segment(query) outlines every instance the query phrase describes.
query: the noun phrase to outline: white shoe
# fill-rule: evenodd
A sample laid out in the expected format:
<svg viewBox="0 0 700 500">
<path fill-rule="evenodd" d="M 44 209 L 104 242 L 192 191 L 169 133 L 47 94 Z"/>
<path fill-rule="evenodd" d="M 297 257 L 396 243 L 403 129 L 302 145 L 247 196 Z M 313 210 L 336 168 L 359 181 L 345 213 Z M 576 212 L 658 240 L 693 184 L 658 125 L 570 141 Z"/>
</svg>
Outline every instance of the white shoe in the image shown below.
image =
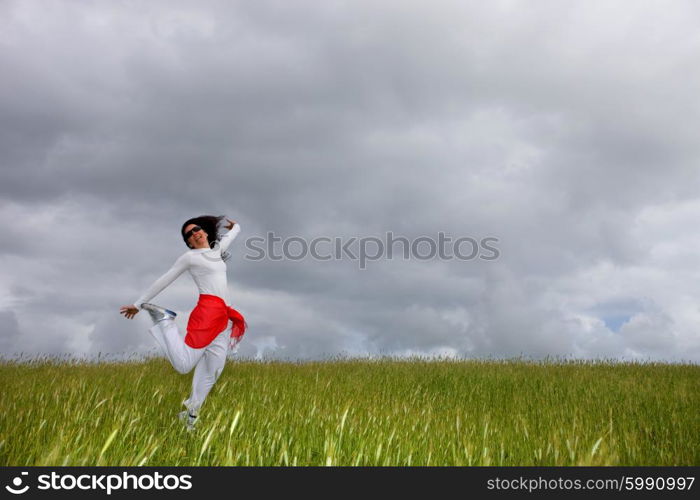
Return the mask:
<svg viewBox="0 0 700 500">
<path fill-rule="evenodd" d="M 179 413 L 178 416 L 179 420 L 184 423 L 188 431 L 190 431 L 194 429 L 195 424 L 197 420 L 197 416 L 190 414 L 188 410 L 186 410 Z"/>
<path fill-rule="evenodd" d="M 154 323 L 157 323 L 166 319 L 174 319 L 177 315 L 175 312 L 159 306 L 149 303 L 142 303 L 141 308 L 148 311 Z"/>
</svg>

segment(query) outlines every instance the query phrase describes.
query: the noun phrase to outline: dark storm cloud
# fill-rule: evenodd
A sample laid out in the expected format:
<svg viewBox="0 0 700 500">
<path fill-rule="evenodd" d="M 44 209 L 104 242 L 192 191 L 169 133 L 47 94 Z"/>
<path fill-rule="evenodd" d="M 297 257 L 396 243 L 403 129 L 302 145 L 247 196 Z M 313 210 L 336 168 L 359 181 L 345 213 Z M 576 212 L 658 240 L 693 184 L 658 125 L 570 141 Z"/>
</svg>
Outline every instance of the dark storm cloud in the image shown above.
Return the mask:
<svg viewBox="0 0 700 500">
<path fill-rule="evenodd" d="M 0 283 L 3 310 L 17 318 L 21 350 L 88 353 L 142 351 L 149 346 L 145 318 L 130 323 L 117 316 L 118 306 L 133 300 L 186 249 L 178 233 L 182 221 L 200 213 L 229 214 L 243 225 L 229 273 L 232 302 L 245 312 L 252 328 L 240 354 L 313 357 L 342 352 L 353 354 L 433 354 L 477 356 L 556 355 L 700 359 L 692 281 L 699 263 L 687 249 L 700 249 L 699 241 L 686 236 L 698 207 L 698 105 L 693 92 L 700 82 L 693 19 L 699 14 L 693 3 L 650 4 L 630 10 L 626 4 L 440 2 L 429 5 L 407 2 L 300 3 L 236 2 L 118 4 L 5 2 L 0 8 L 0 66 L 4 76 L 0 99 L 0 213 L 8 224 L 0 250 L 9 266 Z M 413 238 L 443 231 L 453 236 L 498 236 L 501 256 L 497 262 L 377 261 L 361 272 L 352 261 L 253 262 L 245 259 L 244 238 L 269 232 L 284 236 L 381 236 L 387 231 Z M 186 314 L 194 301 L 193 286 L 186 275 L 157 299 Z M 605 311 L 614 303 L 638 304 L 617 333 L 606 327 Z"/>
</svg>

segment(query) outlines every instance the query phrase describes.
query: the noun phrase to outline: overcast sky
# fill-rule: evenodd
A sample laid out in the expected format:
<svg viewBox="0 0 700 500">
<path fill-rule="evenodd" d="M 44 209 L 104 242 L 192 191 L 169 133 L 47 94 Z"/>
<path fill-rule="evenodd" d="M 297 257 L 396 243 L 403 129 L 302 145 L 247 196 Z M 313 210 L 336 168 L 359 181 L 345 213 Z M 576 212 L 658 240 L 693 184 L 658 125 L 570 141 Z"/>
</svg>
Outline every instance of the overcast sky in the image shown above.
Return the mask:
<svg viewBox="0 0 700 500">
<path fill-rule="evenodd" d="M 186 250 L 178 231 L 185 219 L 205 213 L 229 215 L 243 227 L 228 265 L 231 305 L 244 314 L 250 326 L 240 350 L 241 356 L 304 359 L 332 356 L 415 355 L 473 357 L 561 357 L 700 361 L 700 100 L 700 9 L 697 2 L 331 1 L 112 2 L 0 0 L 0 256 L 0 353 L 85 355 L 144 353 L 155 349 L 145 312 L 130 321 L 119 315 L 119 306 L 131 303 Z M 245 240 L 271 232 L 283 237 L 406 236 L 497 237 L 500 256 L 495 260 L 374 260 L 362 271 L 353 260 L 254 261 L 246 259 Z M 182 327 L 198 295 L 190 276 L 184 275 L 153 301 L 178 311 Z"/>
</svg>

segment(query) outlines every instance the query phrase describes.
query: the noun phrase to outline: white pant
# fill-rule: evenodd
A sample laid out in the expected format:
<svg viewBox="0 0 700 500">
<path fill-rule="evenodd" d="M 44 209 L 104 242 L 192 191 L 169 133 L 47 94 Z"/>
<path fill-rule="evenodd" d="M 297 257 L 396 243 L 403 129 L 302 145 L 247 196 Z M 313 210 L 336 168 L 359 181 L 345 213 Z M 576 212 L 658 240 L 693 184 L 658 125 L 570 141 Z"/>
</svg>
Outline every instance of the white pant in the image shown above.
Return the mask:
<svg viewBox="0 0 700 500">
<path fill-rule="evenodd" d="M 196 414 L 224 368 L 228 349 L 230 332 L 228 328 L 223 331 L 208 345 L 202 348 L 193 348 L 184 343 L 184 337 L 180 335 L 179 329 L 173 320 L 166 319 L 153 326 L 149 331 L 153 336 L 176 371 L 184 375 L 195 368 L 192 384 L 192 391 L 190 396 L 184 403 L 190 412 Z"/>
</svg>

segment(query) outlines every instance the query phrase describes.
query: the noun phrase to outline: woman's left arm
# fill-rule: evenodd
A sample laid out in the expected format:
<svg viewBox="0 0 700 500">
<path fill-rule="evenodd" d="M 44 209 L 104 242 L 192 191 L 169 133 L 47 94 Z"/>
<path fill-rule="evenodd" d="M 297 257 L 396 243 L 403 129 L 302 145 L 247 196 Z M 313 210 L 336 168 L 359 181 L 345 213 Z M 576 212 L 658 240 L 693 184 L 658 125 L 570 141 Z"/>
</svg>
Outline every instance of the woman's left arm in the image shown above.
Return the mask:
<svg viewBox="0 0 700 500">
<path fill-rule="evenodd" d="M 234 221 L 227 219 L 229 225 L 224 227 L 229 230 L 226 234 L 221 237 L 220 241 L 221 251 L 226 251 L 232 242 L 240 232 L 240 225 Z"/>
</svg>

